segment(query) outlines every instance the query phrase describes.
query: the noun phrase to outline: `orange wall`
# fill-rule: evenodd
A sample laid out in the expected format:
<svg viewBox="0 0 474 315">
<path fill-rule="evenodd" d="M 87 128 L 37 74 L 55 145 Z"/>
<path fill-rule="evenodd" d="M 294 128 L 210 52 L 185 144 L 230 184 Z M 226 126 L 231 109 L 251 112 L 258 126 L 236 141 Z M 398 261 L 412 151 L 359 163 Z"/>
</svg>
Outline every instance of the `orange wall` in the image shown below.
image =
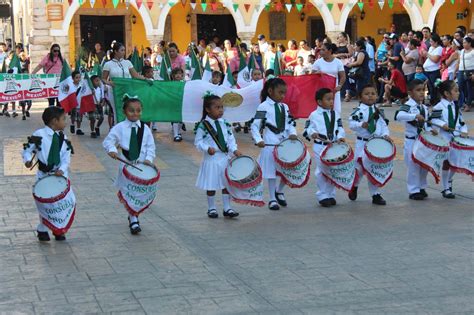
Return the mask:
<svg viewBox="0 0 474 315">
<path fill-rule="evenodd" d="M 453 33 L 458 25 L 464 25 L 468 31 L 470 29 L 470 25 L 469 25 L 474 7 L 474 3 L 469 5 L 468 0 L 466 0 L 461 3 L 458 1 L 453 4 L 452 5 L 450 1 L 446 1 L 443 5 L 439 10 L 437 14 L 436 21 L 436 30 L 440 35 L 449 34 L 453 34 Z M 469 13 L 467 17 L 462 20 L 456 20 L 456 14 L 464 12 L 465 9 L 468 9 Z"/>
<path fill-rule="evenodd" d="M 186 22 L 186 16 L 191 10 L 189 6 L 183 7 L 178 1 L 178 4 L 174 5 L 169 14 L 171 17 L 171 27 L 172 41 L 174 41 L 180 49 L 181 54 L 185 52 L 187 47 L 192 40 L 191 37 L 191 24 Z M 210 6 L 208 6 L 208 10 L 210 10 Z M 169 31 L 165 29 L 165 33 Z"/>
</svg>

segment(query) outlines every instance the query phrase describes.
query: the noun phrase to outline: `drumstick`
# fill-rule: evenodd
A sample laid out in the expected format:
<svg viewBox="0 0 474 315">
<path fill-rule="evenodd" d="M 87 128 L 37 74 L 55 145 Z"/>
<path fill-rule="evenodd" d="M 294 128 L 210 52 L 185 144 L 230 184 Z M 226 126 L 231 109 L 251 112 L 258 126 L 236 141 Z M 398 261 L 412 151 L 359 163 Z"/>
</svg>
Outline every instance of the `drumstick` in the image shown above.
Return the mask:
<svg viewBox="0 0 474 315">
<path fill-rule="evenodd" d="M 437 127 L 444 130 L 443 128 L 444 127 L 437 124 L 435 124 L 431 122 L 427 122 L 428 125 Z M 451 132 L 456 132 L 454 131 L 461 133 L 462 131 L 458 129 L 449 128 L 450 133 Z"/>
<path fill-rule="evenodd" d="M 38 159 L 35 163 L 35 165 L 34 163 L 30 169 L 31 170 L 33 170 L 35 166 L 39 163 L 39 161 Z M 31 163 L 33 160 L 32 158 Z"/>
<path fill-rule="evenodd" d="M 263 144 L 266 146 L 271 146 L 278 147 L 282 145 L 278 144 Z M 256 146 L 258 145 L 256 144 L 255 144 Z"/>
<path fill-rule="evenodd" d="M 116 157 L 116 159 L 123 163 L 132 167 L 142 172 L 144 171 L 133 164 L 125 160 L 120 158 L 121 157 Z"/>
</svg>

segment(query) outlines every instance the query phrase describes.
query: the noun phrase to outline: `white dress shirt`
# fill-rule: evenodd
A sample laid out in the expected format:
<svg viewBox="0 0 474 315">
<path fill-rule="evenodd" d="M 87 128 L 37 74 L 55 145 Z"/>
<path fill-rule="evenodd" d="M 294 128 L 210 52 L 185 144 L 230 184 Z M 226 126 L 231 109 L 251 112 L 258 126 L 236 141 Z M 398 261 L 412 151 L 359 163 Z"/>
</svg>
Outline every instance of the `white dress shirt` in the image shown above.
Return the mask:
<svg viewBox="0 0 474 315">
<path fill-rule="evenodd" d="M 201 122 L 196 131 L 196 135 L 194 143 L 197 149 L 205 154 L 207 154 L 209 148 L 214 148 L 217 152 L 221 152 L 218 146 L 209 133 L 205 129 Z M 222 117 L 216 120 L 211 119 L 209 116 L 206 116 L 205 120 L 209 122 L 216 132 L 217 134 L 216 124 L 219 123 L 228 149 L 229 153 L 232 153 L 237 150 L 237 146 L 236 141 L 231 128 Z"/>
<path fill-rule="evenodd" d="M 263 138 L 260 132 L 260 126 L 263 119 L 254 119 L 251 128 L 252 136 L 255 142 L 258 143 L 262 141 L 266 144 L 279 144 L 282 140 L 287 138 L 291 135 L 297 135 L 295 127 L 293 123 L 288 116 L 290 116 L 289 109 L 287 105 L 283 103 L 279 103 L 281 109 L 285 114 L 285 127 L 284 131 L 279 134 L 273 133 L 269 128 L 265 126 L 263 132 Z M 265 101 L 258 106 L 257 111 L 265 112 L 266 123 L 267 123 L 276 127 L 277 126 L 275 116 L 275 109 L 274 107 L 275 101 L 268 97 Z"/>
<path fill-rule="evenodd" d="M 375 105 L 370 106 L 362 103 L 360 103 L 357 109 L 350 115 L 349 120 L 349 125 L 350 129 L 354 131 L 357 137 L 360 137 L 366 139 L 372 136 L 389 136 L 389 130 L 387 125 L 383 117 L 379 117 L 379 118 L 375 123 L 375 130 L 373 134 L 369 133 L 368 129 L 362 127 L 363 122 L 368 122 L 369 118 L 369 109 L 371 106 L 374 114 L 376 110 Z"/>
<path fill-rule="evenodd" d="M 443 130 L 444 129 L 439 128 L 447 124 L 449 125 L 449 105 L 451 105 L 451 109 L 453 118 L 457 117 L 456 116 L 455 109 L 456 107 L 454 103 L 447 100 L 443 98 L 439 103 L 434 106 L 431 118 L 431 122 L 435 125 L 439 132 L 447 141 L 451 141 L 453 136 L 459 136 L 461 131 L 467 133 L 468 129 L 466 124 L 463 119 L 461 111 L 459 111 L 455 126 L 456 131 L 452 132 Z"/>
<path fill-rule="evenodd" d="M 138 130 L 141 124 L 139 120 L 133 122 L 127 119 L 119 123 L 112 128 L 107 136 L 103 142 L 103 147 L 107 153 L 113 152 L 118 153 L 118 147 L 124 150 L 129 150 L 130 139 L 131 133 L 131 128 L 136 126 L 137 134 L 138 135 L 139 130 Z M 144 130 L 142 142 L 140 150 L 140 154 L 138 160 L 139 162 L 143 162 L 146 160 L 153 163 L 155 156 L 155 150 L 156 150 L 153 136 L 149 127 L 145 124 L 143 124 Z M 120 153 L 122 158 L 126 159 L 124 155 Z"/>
<path fill-rule="evenodd" d="M 330 138 L 328 134 L 328 130 L 326 129 L 326 125 L 324 117 L 324 113 L 327 113 L 329 119 L 331 119 L 331 110 L 323 108 L 319 106 L 315 111 L 313 111 L 309 117 L 309 124 L 306 130 L 307 134 L 311 137 L 314 134 L 325 136 L 328 140 Z M 342 125 L 342 121 L 338 113 L 335 111 L 335 117 L 334 128 L 332 138 L 333 142 L 334 141 L 341 139 L 345 137 L 345 132 Z"/>
<path fill-rule="evenodd" d="M 45 127 L 37 130 L 33 134 L 33 136 L 41 137 L 41 145 L 40 150 L 33 144 L 29 143 L 27 147 L 23 151 L 22 155 L 23 159 L 23 163 L 25 163 L 32 160 L 34 154 L 36 151 L 36 158 L 44 164 L 48 165 L 48 159 L 49 153 L 52 143 L 53 135 L 55 131 L 46 125 Z M 63 172 L 65 177 L 68 177 L 69 166 L 70 164 L 71 151 L 68 147 L 66 141 L 64 141 L 60 149 L 60 164 L 52 169 L 51 172 L 56 172 L 54 171 L 60 170 Z M 38 169 L 37 174 L 37 178 L 39 179 L 49 174 L 43 172 Z M 64 135 L 64 140 L 68 138 Z M 55 132 L 59 135 L 59 131 Z"/>
<path fill-rule="evenodd" d="M 416 101 L 411 98 L 403 105 L 402 105 L 395 115 L 395 120 L 399 121 L 404 123 L 405 127 L 405 136 L 410 138 L 418 136 L 418 127 L 413 125 L 409 123 L 415 120 L 417 115 L 421 115 L 421 108 L 423 108 L 425 121 L 424 125 L 424 129 L 427 131 L 431 130 L 431 127 L 427 123 L 429 115 L 429 111 L 426 105 L 416 103 Z"/>
</svg>

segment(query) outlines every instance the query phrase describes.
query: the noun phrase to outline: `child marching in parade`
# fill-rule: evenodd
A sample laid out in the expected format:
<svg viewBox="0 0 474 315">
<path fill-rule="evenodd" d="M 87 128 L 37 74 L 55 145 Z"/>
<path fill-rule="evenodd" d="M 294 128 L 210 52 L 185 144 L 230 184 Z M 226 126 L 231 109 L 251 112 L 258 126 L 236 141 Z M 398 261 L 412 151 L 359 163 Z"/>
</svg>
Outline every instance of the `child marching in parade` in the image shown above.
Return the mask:
<svg viewBox="0 0 474 315">
<path fill-rule="evenodd" d="M 204 96 L 203 105 L 203 113 L 201 121 L 196 127 L 196 135 L 194 144 L 199 151 L 203 153 L 203 160 L 200 167 L 196 185 L 199 188 L 207 191 L 208 209 L 207 214 L 209 218 L 218 218 L 218 214 L 215 204 L 215 196 L 216 190 L 222 190 L 222 198 L 224 206 L 223 215 L 230 218 L 236 217 L 240 214 L 230 207 L 230 196 L 225 184 L 225 170 L 228 164 L 229 158 L 228 154 L 231 153 L 235 156 L 240 156 L 241 154 L 237 149 L 237 145 L 232 130 L 231 125 L 222 118 L 224 112 L 222 102 L 219 96 L 209 94 Z"/>
<path fill-rule="evenodd" d="M 375 106 L 377 98 L 377 92 L 375 87 L 371 85 L 367 85 L 362 88 L 359 96 L 360 100 L 360 103 L 357 109 L 353 112 L 349 118 L 350 129 L 356 133 L 357 139 L 355 146 L 355 152 L 357 176 L 353 189 L 348 194 L 350 200 L 357 200 L 358 185 L 364 174 L 364 170 L 362 166 L 362 159 L 366 143 L 371 137 L 376 136 L 383 137 L 389 139 L 389 129 L 382 112 Z M 386 202 L 380 194 L 379 186 L 368 180 L 369 191 L 372 197 L 372 203 L 378 205 L 386 205 Z"/>
<path fill-rule="evenodd" d="M 428 170 L 422 167 L 413 160 L 413 147 L 415 142 L 423 130 L 436 132 L 429 127 L 427 123 L 429 114 L 427 106 L 423 104 L 425 93 L 424 82 L 420 80 L 415 79 L 409 82 L 408 87 L 409 100 L 395 113 L 395 120 L 404 122 L 405 126 L 404 157 L 405 163 L 407 167 L 407 188 L 409 195 L 409 199 L 418 200 L 423 200 L 428 196 L 426 192 Z"/>
<path fill-rule="evenodd" d="M 51 229 L 57 241 L 62 241 L 66 239 L 65 234 L 73 222 L 75 210 L 75 197 L 69 185 L 68 176 L 70 160 L 73 150 L 71 144 L 67 139 L 63 132 L 66 125 L 66 117 L 63 109 L 59 107 L 47 107 L 42 115 L 42 120 L 46 126 L 35 131 L 32 136 L 28 138 L 28 143 L 24 144 L 23 157 L 23 162 L 27 168 L 31 168 L 38 164 L 38 170 L 36 174 L 37 181 L 33 193 L 38 210 L 40 219 L 37 229 L 37 236 L 40 241 L 50 241 L 48 230 Z M 56 195 L 53 193 L 62 187 L 56 187 L 56 183 L 61 182 L 60 178 L 54 178 L 57 176 L 63 178 L 64 187 L 64 191 L 59 191 L 60 194 Z M 37 162 L 33 166 L 33 161 L 36 156 Z"/>
<path fill-rule="evenodd" d="M 73 108 L 70 113 L 71 119 L 71 123 L 70 130 L 71 134 L 82 135 L 84 135 L 84 133 L 81 129 L 82 120 L 83 116 L 80 112 L 80 103 L 78 103 L 76 108 Z M 77 97 L 78 96 L 81 90 L 81 82 L 82 78 L 80 72 L 76 70 L 71 73 L 71 76 L 73 80 L 73 86 L 76 90 L 75 92 Z"/>
<path fill-rule="evenodd" d="M 274 146 L 279 145 L 281 141 L 288 138 L 292 140 L 297 140 L 297 135 L 293 119 L 290 117 L 288 106 L 280 101 L 284 99 L 287 89 L 286 83 L 281 78 L 273 78 L 266 81 L 261 94 L 261 103 L 258 107 L 254 120 L 251 126 L 252 136 L 257 146 L 262 148 L 259 158 L 259 163 L 263 174 L 263 178 L 268 180 L 269 193 L 270 197 L 269 206 L 269 210 L 280 210 L 279 205 L 286 207 L 287 203 L 283 191 L 285 183 L 282 179 L 277 187 L 276 180 L 277 174 L 275 158 L 273 152 Z"/>
<path fill-rule="evenodd" d="M 323 174 L 321 166 L 321 154 L 328 144 L 335 142 L 344 142 L 345 132 L 342 125 L 342 121 L 338 113 L 334 109 L 334 93 L 329 88 L 322 88 L 316 92 L 315 98 L 318 105 L 317 109 L 311 113 L 305 133 L 314 141 L 313 149 L 315 154 L 316 166 L 315 175 L 317 184 L 319 189 L 315 196 L 322 207 L 328 207 L 336 205 L 335 194 L 336 196 L 336 187 Z"/>
<path fill-rule="evenodd" d="M 172 122 L 173 140 L 175 142 L 181 142 L 183 139 L 180 131 L 186 131 L 185 123 L 181 122 Z M 184 71 L 180 68 L 176 68 L 171 71 L 170 77 L 171 76 L 171 81 L 184 81 L 185 76 Z"/>
<path fill-rule="evenodd" d="M 142 105 L 140 100 L 136 97 L 131 97 L 125 93 L 123 100 L 123 109 L 126 119 L 113 127 L 104 141 L 103 146 L 109 156 L 122 162 L 119 168 L 119 173 L 115 183 L 116 187 L 119 188 L 118 196 L 120 200 L 124 205 L 130 216 L 128 216 L 130 232 L 135 235 L 142 231 L 138 219 L 139 214 L 148 208 L 153 201 L 156 195 L 156 183 L 159 178 L 159 171 L 153 172 L 150 177 L 145 179 L 136 179 L 137 175 L 133 175 L 132 171 L 138 167 L 142 172 L 144 177 L 146 175 L 144 171 L 145 167 L 151 170 L 156 169 L 153 163 L 155 156 L 155 143 L 150 129 L 147 125 L 140 121 L 142 110 Z M 118 146 L 121 150 L 121 153 L 118 152 Z"/>
<path fill-rule="evenodd" d="M 438 87 L 438 92 L 441 98 L 440 102 L 434 106 L 433 111 L 430 117 L 432 125 L 438 129 L 440 134 L 446 141 L 451 142 L 454 136 L 468 137 L 468 129 L 466 124 L 463 119 L 461 112 L 454 102 L 458 100 L 460 93 L 458 86 L 453 80 L 447 80 L 440 83 Z M 454 199 L 455 195 L 452 190 L 452 180 L 455 172 L 451 168 L 449 161 L 445 160 L 443 164 L 441 180 L 443 186 L 442 197 L 450 199 Z"/>
</svg>

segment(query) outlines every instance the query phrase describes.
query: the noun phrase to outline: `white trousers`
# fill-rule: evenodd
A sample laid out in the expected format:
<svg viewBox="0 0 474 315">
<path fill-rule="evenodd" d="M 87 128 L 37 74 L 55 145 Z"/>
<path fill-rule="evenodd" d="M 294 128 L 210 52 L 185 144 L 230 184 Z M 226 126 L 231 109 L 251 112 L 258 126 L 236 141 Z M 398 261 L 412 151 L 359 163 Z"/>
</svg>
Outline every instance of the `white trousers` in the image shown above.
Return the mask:
<svg viewBox="0 0 474 315">
<path fill-rule="evenodd" d="M 412 157 L 413 147 L 416 140 L 409 139 L 405 139 L 404 146 L 404 158 L 407 169 L 407 189 L 409 194 L 418 193 L 422 189 L 426 189 L 427 185 L 427 179 L 428 171 L 413 161 Z"/>
<path fill-rule="evenodd" d="M 358 187 L 361 180 L 364 175 L 362 168 L 362 167 L 359 162 L 359 158 L 361 158 L 363 154 L 364 150 L 364 147 L 366 142 L 362 140 L 356 140 L 355 147 L 356 169 L 358 176 L 358 180 L 356 181 L 354 186 Z M 371 183 L 370 180 L 367 180 L 370 195 L 373 196 L 377 194 L 380 194 L 380 188 L 376 186 Z"/>
<path fill-rule="evenodd" d="M 316 197 L 318 201 L 330 198 L 335 198 L 336 194 L 336 188 L 331 182 L 326 179 L 321 170 L 321 166 L 320 153 L 324 150 L 325 146 L 320 144 L 314 144 L 313 149 L 315 156 L 316 169 L 315 170 L 315 177 L 318 190 L 316 193 Z"/>
</svg>

